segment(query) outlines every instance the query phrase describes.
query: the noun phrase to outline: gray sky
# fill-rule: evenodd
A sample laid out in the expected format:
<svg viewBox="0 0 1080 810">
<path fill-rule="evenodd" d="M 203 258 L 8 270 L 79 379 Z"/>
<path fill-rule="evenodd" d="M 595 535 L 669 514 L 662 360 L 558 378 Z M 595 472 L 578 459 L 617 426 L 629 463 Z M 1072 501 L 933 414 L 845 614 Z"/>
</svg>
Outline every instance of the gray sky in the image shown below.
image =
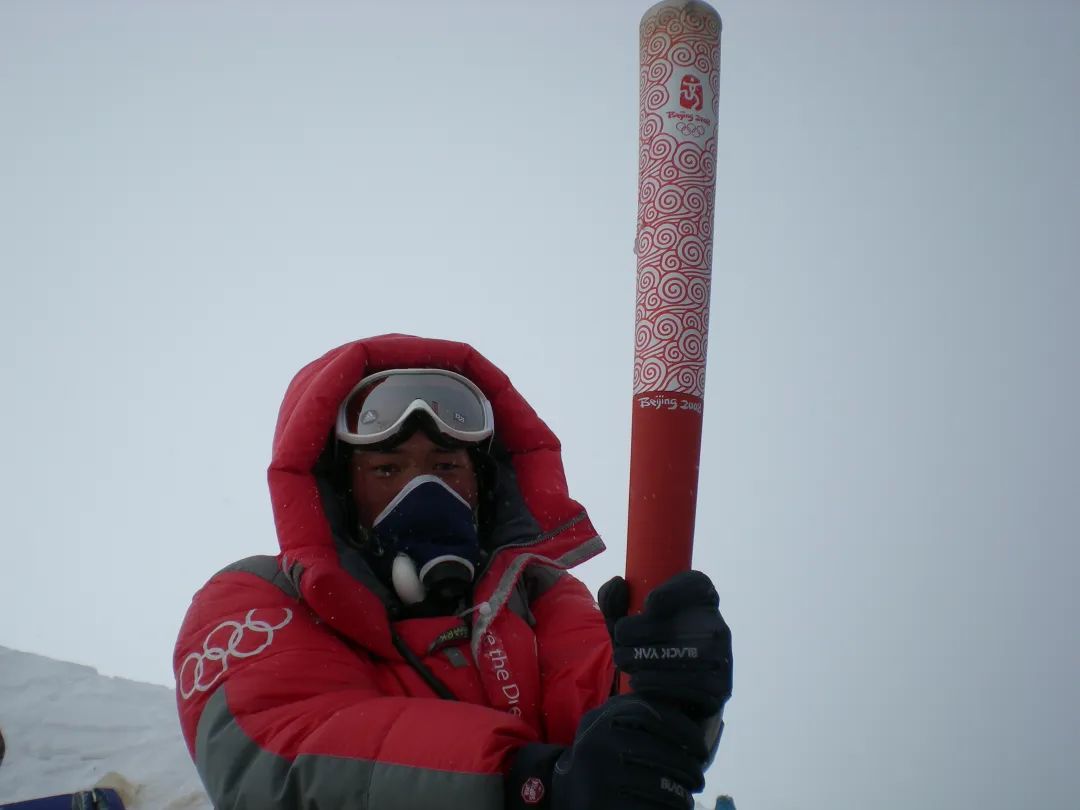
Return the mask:
<svg viewBox="0 0 1080 810">
<path fill-rule="evenodd" d="M 501 366 L 562 439 L 571 492 L 588 507 L 611 550 L 578 571 L 594 588 L 623 567 L 632 359 L 637 123 L 637 22 L 647 3 L 359 3 L 23 3 L 0 4 L 0 336 L 4 348 L 2 504 L 6 611 L 0 645 L 93 664 L 107 673 L 171 684 L 171 645 L 191 595 L 220 566 L 276 547 L 264 478 L 276 410 L 289 379 L 305 362 L 350 339 L 394 330 L 468 341 Z M 735 637 L 736 685 L 725 738 L 705 796 L 729 790 L 744 808 L 1069 808 L 1080 794 L 1080 633 L 1078 306 L 1080 302 L 1080 4 L 1065 2 L 793 2 L 717 3 L 724 21 L 715 264 L 696 563 L 716 580 Z"/>
</svg>

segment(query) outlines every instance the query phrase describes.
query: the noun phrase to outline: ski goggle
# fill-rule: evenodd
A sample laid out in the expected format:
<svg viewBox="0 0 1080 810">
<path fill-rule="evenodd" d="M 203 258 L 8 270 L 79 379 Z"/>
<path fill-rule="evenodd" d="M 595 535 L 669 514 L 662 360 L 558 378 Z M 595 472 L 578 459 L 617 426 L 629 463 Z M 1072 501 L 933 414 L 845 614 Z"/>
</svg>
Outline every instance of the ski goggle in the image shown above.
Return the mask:
<svg viewBox="0 0 1080 810">
<path fill-rule="evenodd" d="M 352 390 L 339 407 L 335 433 L 339 440 L 352 445 L 368 445 L 380 443 L 395 436 L 410 417 L 418 413 L 426 415 L 435 429 L 445 436 L 467 443 L 479 442 L 491 436 L 494 429 L 493 413 L 489 401 L 474 383 L 462 375 L 439 369 L 395 369 L 376 373 L 363 379 Z"/>
</svg>

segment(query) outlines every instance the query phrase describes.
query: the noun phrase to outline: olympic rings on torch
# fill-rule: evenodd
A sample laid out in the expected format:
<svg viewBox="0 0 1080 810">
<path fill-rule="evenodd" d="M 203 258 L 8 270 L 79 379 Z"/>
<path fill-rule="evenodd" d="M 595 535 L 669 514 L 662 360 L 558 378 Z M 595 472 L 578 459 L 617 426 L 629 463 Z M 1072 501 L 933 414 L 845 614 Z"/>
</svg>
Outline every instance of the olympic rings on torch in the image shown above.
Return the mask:
<svg viewBox="0 0 1080 810">
<path fill-rule="evenodd" d="M 680 133 L 690 137 L 701 138 L 705 133 L 706 129 L 705 125 L 697 123 L 691 124 L 681 120 L 675 127 Z"/>
</svg>

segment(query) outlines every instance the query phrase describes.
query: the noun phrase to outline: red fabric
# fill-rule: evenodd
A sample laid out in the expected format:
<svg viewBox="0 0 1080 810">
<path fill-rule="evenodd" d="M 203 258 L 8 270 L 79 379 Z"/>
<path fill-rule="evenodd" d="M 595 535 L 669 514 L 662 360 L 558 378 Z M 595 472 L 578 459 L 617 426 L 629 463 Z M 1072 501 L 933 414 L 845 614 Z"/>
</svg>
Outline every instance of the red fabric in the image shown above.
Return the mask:
<svg viewBox="0 0 1080 810">
<path fill-rule="evenodd" d="M 511 611 L 498 598 L 523 571 L 557 568 L 554 562 L 596 536 L 580 505 L 569 498 L 557 439 L 499 370 L 468 345 L 394 335 L 353 342 L 328 353 L 297 373 L 280 409 L 268 476 L 280 548 L 279 570 L 299 577 L 299 600 L 254 573 L 235 571 L 218 574 L 195 596 L 180 632 L 174 657 L 181 725 L 194 758 L 197 724 L 210 697 L 223 686 L 231 717 L 262 750 L 291 760 L 302 754 L 364 759 L 465 773 L 503 773 L 514 750 L 529 740 L 568 743 L 582 714 L 606 699 L 614 672 L 605 623 L 586 587 L 566 573 L 531 604 L 533 626 Z M 460 372 L 474 381 L 492 401 L 498 438 L 509 452 L 526 503 L 546 538 L 526 548 L 498 551 L 475 590 L 477 602 L 492 598 L 496 611 L 471 648 L 468 637 L 455 641 L 457 654 L 431 648 L 440 635 L 463 623 L 455 617 L 407 620 L 393 626 L 401 640 L 460 698 L 458 702 L 440 699 L 394 648 L 389 620 L 380 600 L 340 566 L 312 470 L 332 429 L 338 404 L 363 375 L 395 367 L 440 367 Z"/>
</svg>

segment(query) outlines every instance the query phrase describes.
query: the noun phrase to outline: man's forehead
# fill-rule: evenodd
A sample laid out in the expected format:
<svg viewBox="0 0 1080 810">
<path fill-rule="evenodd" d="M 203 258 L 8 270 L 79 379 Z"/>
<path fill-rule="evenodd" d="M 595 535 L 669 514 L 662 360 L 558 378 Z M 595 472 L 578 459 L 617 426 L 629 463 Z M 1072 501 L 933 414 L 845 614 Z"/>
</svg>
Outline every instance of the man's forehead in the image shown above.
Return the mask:
<svg viewBox="0 0 1080 810">
<path fill-rule="evenodd" d="M 354 455 L 366 454 L 377 455 L 400 455 L 416 453 L 454 454 L 465 452 L 465 448 L 449 448 L 433 444 L 426 446 L 416 446 L 408 447 L 400 445 L 394 447 L 382 449 L 365 449 L 359 448 L 354 451 Z"/>
<path fill-rule="evenodd" d="M 383 449 L 371 449 L 357 448 L 353 453 L 353 459 L 361 459 L 365 457 L 399 457 L 409 455 L 425 455 L 454 456 L 467 453 L 466 448 L 449 448 L 431 443 L 426 444 L 410 445 L 405 444 Z"/>
</svg>

